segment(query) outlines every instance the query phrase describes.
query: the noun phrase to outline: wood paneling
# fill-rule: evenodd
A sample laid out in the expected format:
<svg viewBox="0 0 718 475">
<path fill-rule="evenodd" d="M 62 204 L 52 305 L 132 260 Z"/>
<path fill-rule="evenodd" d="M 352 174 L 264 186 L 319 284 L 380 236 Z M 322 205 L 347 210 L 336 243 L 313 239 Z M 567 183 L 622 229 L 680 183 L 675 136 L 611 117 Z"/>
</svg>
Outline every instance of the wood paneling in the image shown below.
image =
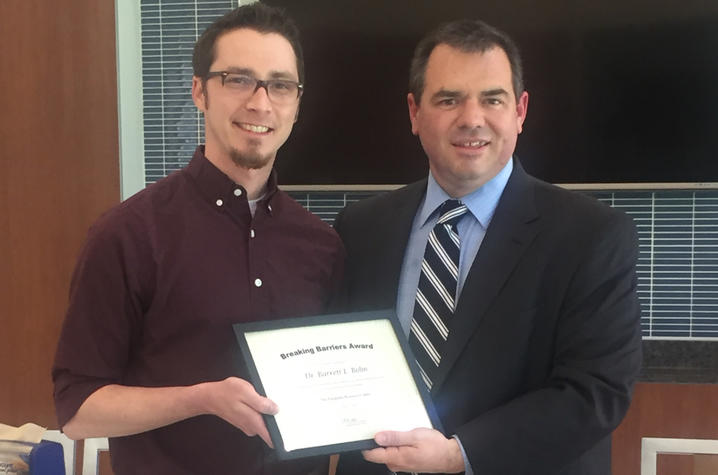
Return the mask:
<svg viewBox="0 0 718 475">
<path fill-rule="evenodd" d="M 697 455 L 675 454 L 658 454 L 657 461 L 657 475 L 714 475 L 718 474 L 718 455 Z"/>
<path fill-rule="evenodd" d="M 0 421 L 14 425 L 30 421 L 56 428 L 50 369 L 66 305 L 71 272 L 89 226 L 101 212 L 119 201 L 119 169 L 114 0 L 1 0 L 0 6 L 0 65 L 2 72 L 0 96 L 3 112 L 0 116 L 0 303 Z"/>
<path fill-rule="evenodd" d="M 694 455 L 694 471 L 692 475 L 714 475 L 718 474 L 718 455 Z"/>
<path fill-rule="evenodd" d="M 101 475 L 111 475 L 114 473 L 111 466 L 111 460 L 109 451 L 103 451 L 99 453 L 98 462 L 98 473 Z"/>
<path fill-rule="evenodd" d="M 680 454 L 658 454 L 656 466 L 656 475 L 694 475 L 694 464 L 692 455 Z"/>
<path fill-rule="evenodd" d="M 704 439 L 718 439 L 718 385 L 699 384 L 640 383 L 636 385 L 632 404 L 625 419 L 613 435 L 613 449 L 612 465 L 613 475 L 635 475 L 640 473 L 641 447 L 641 437 Z M 681 463 L 677 458 L 667 463 Z"/>
</svg>

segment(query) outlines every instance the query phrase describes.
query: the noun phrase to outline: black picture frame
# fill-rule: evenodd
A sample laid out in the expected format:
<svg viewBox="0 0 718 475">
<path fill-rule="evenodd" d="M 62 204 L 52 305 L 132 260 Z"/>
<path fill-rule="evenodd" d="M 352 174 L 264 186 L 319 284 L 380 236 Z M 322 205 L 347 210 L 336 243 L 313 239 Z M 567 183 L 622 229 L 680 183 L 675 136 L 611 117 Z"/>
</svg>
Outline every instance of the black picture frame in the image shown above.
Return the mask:
<svg viewBox="0 0 718 475">
<path fill-rule="evenodd" d="M 234 324 L 233 328 L 238 343 L 247 366 L 251 382 L 259 394 L 266 397 L 266 392 L 253 355 L 246 337 L 247 333 L 281 329 L 317 326 L 324 326 L 359 321 L 386 320 L 390 322 L 395 335 L 425 409 L 433 428 L 443 433 L 443 429 L 427 388 L 420 376 L 419 369 L 393 309 L 384 310 L 331 314 L 274 320 L 240 323 Z M 274 416 L 270 415 L 263 415 L 264 419 L 279 459 L 286 460 L 312 456 L 336 454 L 344 452 L 371 449 L 379 446 L 372 439 L 365 439 L 286 451 L 284 447 L 282 436 Z"/>
</svg>

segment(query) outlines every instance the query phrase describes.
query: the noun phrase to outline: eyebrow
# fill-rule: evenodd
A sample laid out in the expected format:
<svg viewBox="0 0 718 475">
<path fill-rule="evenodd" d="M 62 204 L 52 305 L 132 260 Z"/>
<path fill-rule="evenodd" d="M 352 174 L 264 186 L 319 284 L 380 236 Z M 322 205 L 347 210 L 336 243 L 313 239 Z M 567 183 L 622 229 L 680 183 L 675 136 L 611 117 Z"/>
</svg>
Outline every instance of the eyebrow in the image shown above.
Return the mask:
<svg viewBox="0 0 718 475">
<path fill-rule="evenodd" d="M 454 90 L 440 89 L 432 95 L 432 99 L 441 98 L 454 98 L 461 97 L 465 94 L 464 93 Z"/>
<path fill-rule="evenodd" d="M 482 97 L 494 96 L 498 96 L 503 95 L 507 96 L 510 94 L 505 89 L 501 88 L 494 88 L 496 89 L 491 89 L 480 92 Z"/>
<path fill-rule="evenodd" d="M 432 95 L 432 99 L 443 98 L 459 98 L 465 96 L 466 94 L 460 91 L 454 90 L 441 89 Z M 495 88 L 486 90 L 480 92 L 481 97 L 509 96 L 509 92 L 502 88 Z"/>
<path fill-rule="evenodd" d="M 254 71 L 252 69 L 233 66 L 229 66 L 224 69 L 227 72 L 242 74 L 249 75 L 254 75 Z"/>
<path fill-rule="evenodd" d="M 228 66 L 225 71 L 233 73 L 242 74 L 254 77 L 258 77 L 256 73 L 253 69 L 233 66 Z M 295 80 L 293 75 L 287 71 L 276 71 L 270 71 L 268 78 L 271 79 L 280 79 Z"/>
</svg>

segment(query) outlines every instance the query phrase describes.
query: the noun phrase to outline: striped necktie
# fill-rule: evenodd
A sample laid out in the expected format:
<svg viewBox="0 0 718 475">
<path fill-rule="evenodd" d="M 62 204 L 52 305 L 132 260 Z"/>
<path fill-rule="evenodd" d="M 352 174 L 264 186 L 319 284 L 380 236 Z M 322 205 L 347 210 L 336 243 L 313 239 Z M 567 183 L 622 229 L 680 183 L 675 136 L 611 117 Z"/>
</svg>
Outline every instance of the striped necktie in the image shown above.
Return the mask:
<svg viewBox="0 0 718 475">
<path fill-rule="evenodd" d="M 444 202 L 440 208 L 438 221 L 430 233 L 424 255 L 410 330 L 409 342 L 419 365 L 420 373 L 428 388 L 431 389 L 448 335 L 448 326 L 455 309 L 460 249 L 460 241 L 456 225 L 468 209 L 458 200 L 451 199 Z"/>
</svg>

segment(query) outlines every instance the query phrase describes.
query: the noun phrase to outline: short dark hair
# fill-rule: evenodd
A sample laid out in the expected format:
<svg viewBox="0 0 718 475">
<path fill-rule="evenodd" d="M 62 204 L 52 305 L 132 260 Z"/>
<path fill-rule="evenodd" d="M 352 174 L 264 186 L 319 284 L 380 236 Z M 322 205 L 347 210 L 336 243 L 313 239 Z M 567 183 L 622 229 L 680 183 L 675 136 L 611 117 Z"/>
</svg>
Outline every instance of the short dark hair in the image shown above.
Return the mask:
<svg viewBox="0 0 718 475">
<path fill-rule="evenodd" d="M 227 13 L 215 21 L 204 31 L 195 44 L 193 55 L 193 74 L 204 81 L 215 58 L 215 47 L 217 39 L 223 34 L 237 29 L 246 28 L 262 33 L 275 33 L 284 37 L 291 45 L 295 54 L 299 82 L 304 83 L 304 64 L 303 53 L 299 38 L 299 31 L 295 23 L 286 13 L 283 9 L 266 5 L 259 2 L 239 7 Z"/>
<path fill-rule="evenodd" d="M 414 52 L 410 67 L 409 90 L 414 96 L 415 100 L 419 103 L 424 89 L 427 64 L 432 51 L 440 44 L 445 44 L 460 51 L 471 53 L 475 52 L 482 53 L 496 47 L 500 48 L 506 53 L 511 67 L 513 88 L 517 101 L 524 90 L 522 65 L 518 48 L 512 39 L 505 33 L 479 20 L 460 20 L 442 24 L 422 39 L 418 44 Z"/>
</svg>

